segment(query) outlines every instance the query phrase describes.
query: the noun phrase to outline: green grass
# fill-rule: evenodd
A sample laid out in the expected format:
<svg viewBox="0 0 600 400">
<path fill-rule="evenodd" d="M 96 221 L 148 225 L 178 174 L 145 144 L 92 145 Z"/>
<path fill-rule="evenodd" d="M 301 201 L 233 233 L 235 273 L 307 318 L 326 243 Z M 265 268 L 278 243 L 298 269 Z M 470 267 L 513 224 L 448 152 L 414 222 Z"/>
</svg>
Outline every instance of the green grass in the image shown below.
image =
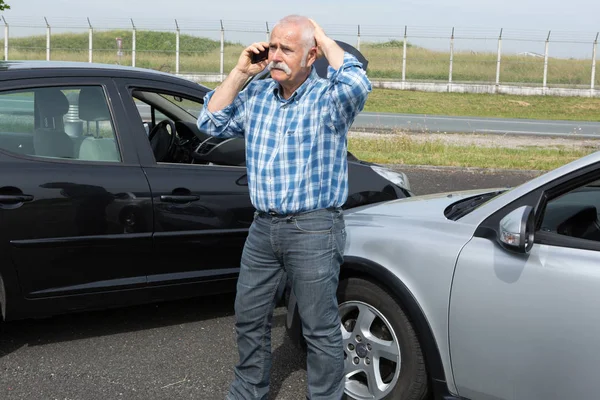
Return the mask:
<svg viewBox="0 0 600 400">
<path fill-rule="evenodd" d="M 590 147 L 562 147 L 556 148 L 530 147 L 517 149 L 502 147 L 484 147 L 472 145 L 466 146 L 450 145 L 439 140 L 434 137 L 426 141 L 417 141 L 406 135 L 400 135 L 392 138 L 362 138 L 350 137 L 348 145 L 350 151 L 358 158 L 376 163 L 389 164 L 423 165 L 509 169 L 540 170 L 545 171 L 553 169 L 598 150 L 598 148 Z"/>
<path fill-rule="evenodd" d="M 600 121 L 600 98 L 541 96 L 525 96 L 490 94 L 476 94 L 442 93 L 407 91 L 387 89 L 374 89 L 370 95 L 365 106 L 365 111 L 397 113 L 442 115 L 511 118 L 524 118 L 558 120 L 594 121 Z"/>
<path fill-rule="evenodd" d="M 454 52 L 452 82 L 466 82 L 495 83 L 496 78 L 497 56 L 496 52 L 483 52 L 473 53 L 469 51 Z M 412 46 L 407 48 L 407 55 L 406 80 L 433 80 L 448 81 L 449 77 L 450 53 L 434 51 L 418 47 Z M 402 79 L 402 72 L 403 50 L 400 42 L 396 42 L 397 46 L 379 46 L 368 43 L 361 45 L 361 51 L 369 61 L 369 75 L 374 78 L 385 79 Z M 543 82 L 544 59 L 524 56 L 504 54 L 501 61 L 500 76 L 500 83 L 524 83 L 534 86 L 541 86 Z M 589 87 L 591 82 L 591 50 L 589 59 L 564 59 L 549 57 L 547 81 L 548 85 L 563 86 L 573 86 L 580 85 Z M 600 82 L 600 77 L 597 73 L 595 80 L 597 86 Z"/>
</svg>

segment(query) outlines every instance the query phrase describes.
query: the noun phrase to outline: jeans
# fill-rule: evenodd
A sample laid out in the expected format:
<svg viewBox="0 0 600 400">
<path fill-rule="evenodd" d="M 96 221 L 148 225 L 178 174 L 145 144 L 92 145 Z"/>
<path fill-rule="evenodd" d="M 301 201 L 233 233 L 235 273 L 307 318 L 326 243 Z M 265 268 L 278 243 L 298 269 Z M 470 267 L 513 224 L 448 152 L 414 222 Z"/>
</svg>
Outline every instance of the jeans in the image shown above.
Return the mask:
<svg viewBox="0 0 600 400">
<path fill-rule="evenodd" d="M 235 303 L 236 326 L 239 361 L 235 368 L 235 376 L 227 396 L 229 400 L 268 399 L 271 363 L 271 321 L 280 285 L 287 274 L 297 300 L 304 334 L 307 344 L 307 371 L 308 381 L 307 396 L 312 400 L 338 400 L 342 398 L 344 387 L 344 355 L 341 328 L 336 294 L 346 237 L 345 226 L 341 209 L 325 209 L 288 216 L 274 216 L 257 212 L 244 247 Z"/>
</svg>

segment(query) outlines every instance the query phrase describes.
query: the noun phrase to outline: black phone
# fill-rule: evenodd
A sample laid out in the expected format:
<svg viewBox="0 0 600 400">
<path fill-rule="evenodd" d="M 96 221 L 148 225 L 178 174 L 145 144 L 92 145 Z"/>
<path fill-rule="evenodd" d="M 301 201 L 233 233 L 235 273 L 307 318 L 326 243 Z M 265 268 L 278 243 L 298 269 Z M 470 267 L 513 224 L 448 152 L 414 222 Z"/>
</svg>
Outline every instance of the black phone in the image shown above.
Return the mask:
<svg viewBox="0 0 600 400">
<path fill-rule="evenodd" d="M 267 59 L 268 57 L 269 50 L 267 47 L 266 49 L 262 51 L 257 54 L 256 53 L 252 53 L 251 59 L 251 63 L 254 64 L 262 61 Z"/>
</svg>

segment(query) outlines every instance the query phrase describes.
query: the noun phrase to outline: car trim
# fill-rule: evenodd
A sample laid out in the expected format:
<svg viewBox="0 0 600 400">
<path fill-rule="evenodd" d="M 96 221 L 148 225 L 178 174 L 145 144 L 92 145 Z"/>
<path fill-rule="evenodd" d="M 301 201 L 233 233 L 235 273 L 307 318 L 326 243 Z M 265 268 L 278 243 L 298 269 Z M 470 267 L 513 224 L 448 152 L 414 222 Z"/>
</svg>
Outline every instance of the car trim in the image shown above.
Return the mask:
<svg viewBox="0 0 600 400">
<path fill-rule="evenodd" d="M 382 284 L 392 292 L 391 295 L 397 298 L 400 302 L 409 319 L 413 322 L 415 331 L 423 349 L 424 357 L 432 385 L 432 389 L 436 399 L 441 399 L 450 400 L 455 398 L 450 395 L 438 346 L 430 326 L 423 312 L 419 306 L 417 301 L 403 282 L 387 269 L 379 264 L 361 257 L 349 256 L 345 256 L 340 275 L 340 281 L 348 276 L 365 275 L 376 279 L 378 284 Z"/>
<path fill-rule="evenodd" d="M 220 229 L 200 230 L 178 231 L 155 231 L 153 235 L 154 238 L 173 238 L 177 239 L 180 238 L 190 238 L 201 236 L 207 236 L 220 235 L 220 237 L 232 235 L 237 235 L 242 234 L 247 235 L 249 231 L 249 228 L 236 228 L 234 229 Z"/>
<path fill-rule="evenodd" d="M 1 321 L 5 318 L 6 314 L 6 294 L 4 282 L 2 275 L 0 273 L 0 313 L 1 311 L 0 317 L 0 321 Z"/>
<path fill-rule="evenodd" d="M 66 237 L 49 238 L 39 239 L 10 240 L 10 244 L 15 247 L 22 248 L 29 248 L 42 247 L 50 245 L 61 246 L 59 245 L 68 246 L 75 244 L 83 246 L 86 245 L 92 245 L 100 243 L 106 243 L 112 241 L 116 241 L 120 242 L 126 240 L 150 240 L 152 237 L 152 232 L 146 232 L 144 233 L 140 233 L 122 234 L 124 233 L 105 235 L 92 235 L 88 236 Z"/>
</svg>

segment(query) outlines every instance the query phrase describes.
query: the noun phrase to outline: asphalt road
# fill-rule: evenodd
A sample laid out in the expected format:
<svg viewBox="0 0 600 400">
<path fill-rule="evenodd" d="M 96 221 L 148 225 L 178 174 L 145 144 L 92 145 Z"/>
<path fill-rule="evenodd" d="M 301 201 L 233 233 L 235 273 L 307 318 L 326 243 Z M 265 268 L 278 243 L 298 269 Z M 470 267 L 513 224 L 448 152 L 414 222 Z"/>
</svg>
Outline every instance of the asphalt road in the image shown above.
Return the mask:
<svg viewBox="0 0 600 400">
<path fill-rule="evenodd" d="M 362 112 L 357 116 L 352 129 L 363 129 L 367 130 L 382 129 L 396 129 L 413 132 L 442 133 L 475 133 L 498 134 L 536 135 L 566 137 L 585 137 L 596 138 L 600 136 L 600 123 L 596 122 L 568 121 L 554 121 L 523 119 L 489 118 L 465 117 L 407 114 L 376 113 Z"/>
<path fill-rule="evenodd" d="M 226 392 L 237 356 L 235 338 L 232 295 L 202 298 L 104 311 L 59 316 L 41 320 L 29 320 L 6 323 L 0 336 L 0 398 L 5 400 L 20 399 L 83 399 L 89 400 L 128 399 L 152 400 L 157 399 L 223 399 Z M 430 167 L 391 166 L 407 172 L 415 193 L 422 194 L 483 187 L 515 186 L 535 176 L 534 172 L 479 170 Z M 302 399 L 305 392 L 305 357 L 286 340 L 284 320 L 285 309 L 277 308 L 273 322 L 273 340 L 272 399 Z"/>
</svg>

